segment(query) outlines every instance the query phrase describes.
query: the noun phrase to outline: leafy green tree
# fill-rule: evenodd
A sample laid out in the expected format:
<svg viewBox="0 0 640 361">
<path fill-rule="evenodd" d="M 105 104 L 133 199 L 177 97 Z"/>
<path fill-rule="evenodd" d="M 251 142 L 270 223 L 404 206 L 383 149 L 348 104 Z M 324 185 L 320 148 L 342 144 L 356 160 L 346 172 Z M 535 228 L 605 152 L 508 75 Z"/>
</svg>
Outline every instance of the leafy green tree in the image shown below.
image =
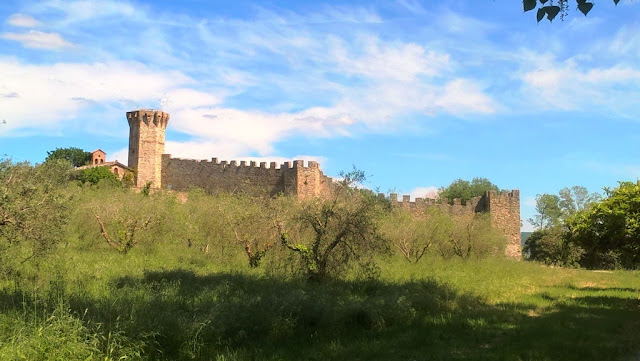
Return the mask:
<svg viewBox="0 0 640 361">
<path fill-rule="evenodd" d="M 585 252 L 579 263 L 583 266 L 589 268 L 616 268 L 635 269 L 640 268 L 640 180 L 636 182 L 619 182 L 619 186 L 613 189 L 605 188 L 606 196 L 602 201 L 594 204 L 589 208 L 578 212 L 567 221 L 569 230 L 568 235 L 569 240 L 584 249 Z"/>
<path fill-rule="evenodd" d="M 0 272 L 6 273 L 27 260 L 41 256 L 46 255 L 48 251 L 64 238 L 70 207 L 70 197 L 64 191 L 64 187 L 68 182 L 72 167 L 70 163 L 64 160 L 55 160 L 34 166 L 27 163 L 20 163 L 14 164 L 8 160 L 0 161 Z"/>
<path fill-rule="evenodd" d="M 551 23 L 559 14 L 562 20 L 568 14 L 569 8 L 569 3 L 574 1 L 566 0 L 559 0 L 555 1 L 551 0 L 523 0 L 523 8 L 526 13 L 537 8 L 537 14 L 536 12 L 537 21 L 539 22 L 546 17 Z M 594 6 L 593 1 L 581 0 L 574 0 L 578 10 L 586 16 L 591 11 Z M 620 0 L 613 0 L 614 4 L 618 4 Z"/>
<path fill-rule="evenodd" d="M 60 159 L 64 159 L 70 162 L 73 166 L 77 167 L 89 164 L 91 160 L 91 153 L 78 148 L 72 147 L 66 148 L 56 148 L 55 150 L 46 152 L 48 155 L 45 161 L 48 161 Z"/>
<path fill-rule="evenodd" d="M 529 219 L 529 222 L 538 229 L 548 229 L 558 225 L 560 223 L 562 216 L 562 212 L 560 204 L 560 197 L 552 194 L 538 194 L 536 197 L 536 204 L 535 208 L 537 213 L 534 217 Z"/>
<path fill-rule="evenodd" d="M 487 191 L 494 190 L 499 191 L 498 187 L 486 178 L 476 177 L 470 181 L 459 179 L 452 182 L 449 186 L 440 188 L 439 191 L 438 196 L 441 202 L 446 202 L 453 204 L 454 198 L 460 198 L 463 204 L 475 197 L 483 195 Z"/>
<path fill-rule="evenodd" d="M 583 249 L 567 239 L 564 231 L 560 226 L 547 229 L 540 229 L 533 232 L 527 239 L 523 248 L 523 253 L 527 259 L 542 262 L 548 265 L 571 267 L 578 266 L 581 258 L 584 253 Z"/>
<path fill-rule="evenodd" d="M 559 193 L 559 205 L 561 209 L 563 218 L 565 220 L 572 216 L 578 212 L 590 208 L 591 205 L 597 202 L 601 199 L 601 195 L 597 193 L 589 193 L 585 187 L 581 186 L 574 186 L 570 188 L 563 188 Z"/>
<path fill-rule="evenodd" d="M 540 194 L 536 196 L 536 208 L 537 214 L 528 221 L 538 229 L 524 242 L 523 253 L 527 259 L 543 262 L 547 264 L 572 267 L 577 265 L 584 251 L 581 247 L 567 239 L 567 221 L 577 213 L 588 209 L 601 198 L 598 193 L 589 193 L 585 187 L 579 186 L 561 189 L 558 195 L 548 194 Z"/>
<path fill-rule="evenodd" d="M 289 214 L 283 213 L 278 215 L 277 226 L 282 244 L 301 259 L 305 273 L 310 280 L 320 280 L 339 275 L 349 266 L 357 265 L 367 272 L 375 272 L 374 256 L 380 252 L 387 251 L 388 247 L 378 229 L 377 218 L 381 208 L 380 202 L 371 192 L 363 191 L 355 186 L 362 183 L 365 178 L 363 171 L 355 169 L 351 172 L 341 174 L 343 179 L 334 189 L 331 197 L 313 199 L 302 203 L 299 210 Z M 309 233 L 313 235 L 309 238 L 302 236 Z"/>
<path fill-rule="evenodd" d="M 76 179 L 81 183 L 97 184 L 101 181 L 111 184 L 116 185 L 120 183 L 120 181 L 116 175 L 112 172 L 108 166 L 101 166 L 99 167 L 95 167 L 84 169 L 78 172 Z"/>
</svg>

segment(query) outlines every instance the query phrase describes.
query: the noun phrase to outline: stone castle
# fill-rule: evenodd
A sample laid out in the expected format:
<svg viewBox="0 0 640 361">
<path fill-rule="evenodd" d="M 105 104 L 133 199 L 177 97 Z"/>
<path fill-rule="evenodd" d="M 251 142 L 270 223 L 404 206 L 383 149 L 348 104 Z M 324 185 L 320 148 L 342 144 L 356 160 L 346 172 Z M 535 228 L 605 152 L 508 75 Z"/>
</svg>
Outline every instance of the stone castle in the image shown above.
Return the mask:
<svg viewBox="0 0 640 361">
<path fill-rule="evenodd" d="M 135 172 L 135 187 L 142 187 L 148 184 L 153 188 L 185 191 L 193 187 L 201 188 L 210 193 L 226 191 L 231 192 L 241 192 L 258 195 L 292 194 L 302 199 L 326 196 L 329 192 L 334 181 L 322 172 L 317 162 L 309 161 L 306 166 L 302 160 L 280 164 L 261 162 L 218 161 L 217 157 L 210 160 L 197 160 L 173 158 L 164 152 L 166 128 L 170 118 L 169 114 L 160 110 L 141 109 L 125 113 L 130 129 L 128 159 L 128 167 Z M 492 225 L 508 238 L 506 253 L 509 258 L 521 259 L 520 214 L 519 190 L 514 190 L 509 192 L 488 192 L 469 201 L 463 206 L 459 200 L 454 200 L 454 205 L 438 204 L 432 199 L 415 198 L 415 202 L 410 202 L 409 196 L 403 196 L 402 201 L 397 201 L 397 195 L 391 193 L 390 200 L 392 205 L 406 208 L 418 213 L 429 207 L 441 207 L 455 215 L 487 212 L 491 214 Z"/>
</svg>

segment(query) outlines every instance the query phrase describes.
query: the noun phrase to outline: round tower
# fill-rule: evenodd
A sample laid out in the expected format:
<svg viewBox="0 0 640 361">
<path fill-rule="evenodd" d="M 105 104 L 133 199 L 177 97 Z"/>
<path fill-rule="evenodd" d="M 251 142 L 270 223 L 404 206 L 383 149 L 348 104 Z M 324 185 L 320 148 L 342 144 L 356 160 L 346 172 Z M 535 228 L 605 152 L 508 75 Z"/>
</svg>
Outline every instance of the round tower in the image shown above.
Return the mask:
<svg viewBox="0 0 640 361">
<path fill-rule="evenodd" d="M 160 110 L 143 109 L 131 111 L 126 113 L 127 118 L 130 128 L 128 162 L 128 166 L 135 171 L 135 187 L 142 187 L 151 182 L 151 188 L 160 188 L 162 168 L 161 157 L 164 153 L 165 137 L 165 132 L 169 119 L 169 114 Z"/>
</svg>

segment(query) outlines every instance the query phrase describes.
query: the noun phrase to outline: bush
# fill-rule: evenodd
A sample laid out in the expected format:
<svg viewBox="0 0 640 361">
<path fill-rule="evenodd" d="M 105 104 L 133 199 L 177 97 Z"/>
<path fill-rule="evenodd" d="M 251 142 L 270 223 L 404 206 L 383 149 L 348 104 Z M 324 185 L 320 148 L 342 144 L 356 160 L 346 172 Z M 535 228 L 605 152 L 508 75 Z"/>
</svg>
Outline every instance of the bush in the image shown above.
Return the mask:
<svg viewBox="0 0 640 361">
<path fill-rule="evenodd" d="M 506 240 L 500 233 L 491 226 L 490 214 L 477 214 L 459 215 L 454 217 L 449 221 L 450 227 L 446 235 L 445 241 L 438 244 L 437 250 L 440 255 L 445 258 L 457 257 L 466 258 L 482 258 L 500 255 L 504 255 L 504 249 L 506 245 Z"/>
<path fill-rule="evenodd" d="M 103 182 L 108 184 L 117 185 L 121 184 L 121 183 L 117 176 L 112 172 L 108 166 L 99 166 L 101 167 L 96 167 L 84 169 L 78 172 L 76 179 L 81 183 L 98 184 L 99 182 Z"/>
<path fill-rule="evenodd" d="M 559 226 L 547 229 L 534 231 L 527 239 L 523 248 L 523 252 L 528 260 L 538 261 L 550 265 L 570 267 L 575 267 L 584 253 L 584 250 L 576 245 L 572 242 L 566 239 L 566 235 Z"/>
<path fill-rule="evenodd" d="M 454 222 L 450 215 L 444 213 L 438 208 L 429 208 L 424 216 L 417 217 L 406 209 L 398 208 L 389 211 L 381 221 L 381 231 L 384 236 L 391 244 L 405 259 L 411 263 L 417 263 L 421 259 L 433 248 L 438 247 L 447 242 Z"/>
<path fill-rule="evenodd" d="M 278 221 L 279 232 L 282 244 L 300 258 L 304 272 L 310 280 L 322 280 L 327 278 L 340 276 L 350 266 L 356 265 L 368 276 L 376 273 L 374 259 L 375 255 L 388 250 L 388 246 L 379 232 L 377 218 L 381 211 L 381 205 L 373 193 L 352 186 L 364 180 L 363 172 L 355 170 L 343 175 L 344 180 L 336 186 L 331 197 L 309 200 L 301 203 L 300 208 L 288 213 L 280 213 Z M 303 237 L 306 234 L 311 234 L 310 238 Z"/>
<path fill-rule="evenodd" d="M 611 189 L 605 189 L 607 194 L 605 199 L 592 205 L 589 209 L 578 212 L 567 222 L 568 230 L 567 237 L 569 241 L 584 249 L 584 254 L 580 261 L 581 265 L 588 268 L 615 268 L 636 269 L 640 268 L 640 180 L 636 182 L 620 182 L 618 187 Z"/>
<path fill-rule="evenodd" d="M 72 167 L 68 161 L 56 160 L 33 166 L 27 163 L 14 164 L 8 160 L 0 161 L 0 273 L 10 273 L 27 260 L 36 259 L 46 254 L 58 243 L 65 238 L 70 208 L 70 196 L 63 190 L 68 182 Z"/>
</svg>

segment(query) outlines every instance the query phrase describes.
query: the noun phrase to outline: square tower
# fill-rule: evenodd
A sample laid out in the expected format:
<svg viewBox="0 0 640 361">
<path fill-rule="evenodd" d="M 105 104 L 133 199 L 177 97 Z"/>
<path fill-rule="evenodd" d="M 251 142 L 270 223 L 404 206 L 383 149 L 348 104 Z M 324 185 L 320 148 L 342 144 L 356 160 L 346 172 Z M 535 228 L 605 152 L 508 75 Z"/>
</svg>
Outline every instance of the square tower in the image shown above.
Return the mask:
<svg viewBox="0 0 640 361">
<path fill-rule="evenodd" d="M 150 181 L 152 188 L 161 188 L 161 180 L 162 166 L 161 157 L 164 152 L 165 140 L 165 132 L 169 119 L 169 114 L 160 110 L 144 109 L 127 112 L 126 114 L 130 129 L 129 141 L 128 164 L 129 168 L 133 169 L 135 173 L 135 187 L 143 187 Z"/>
</svg>

